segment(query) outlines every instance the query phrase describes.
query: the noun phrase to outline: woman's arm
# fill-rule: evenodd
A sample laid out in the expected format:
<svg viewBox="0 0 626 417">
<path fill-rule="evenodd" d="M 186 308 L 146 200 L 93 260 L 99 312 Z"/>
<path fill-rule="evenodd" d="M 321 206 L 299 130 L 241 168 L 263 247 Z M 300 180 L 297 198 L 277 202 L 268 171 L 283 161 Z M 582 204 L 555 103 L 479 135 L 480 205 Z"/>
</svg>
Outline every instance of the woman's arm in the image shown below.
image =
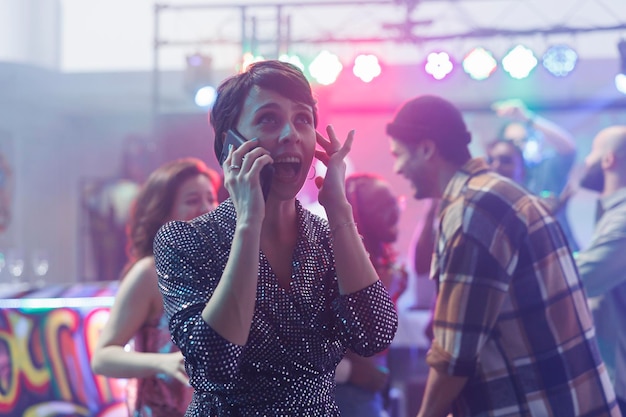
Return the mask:
<svg viewBox="0 0 626 417">
<path fill-rule="evenodd" d="M 226 339 L 204 320 L 202 314 L 220 281 L 230 243 L 222 241 L 229 232 L 227 228 L 217 228 L 218 221 L 211 220 L 193 224 L 177 221 L 168 223 L 161 228 L 155 237 L 154 246 L 155 259 L 160 289 L 173 340 L 184 355 L 187 366 L 193 369 L 202 368 L 207 380 L 228 382 L 237 371 L 243 347 Z"/>
<path fill-rule="evenodd" d="M 258 146 L 258 142 L 251 140 L 243 144 L 236 150 L 230 149 L 229 155 L 223 164 L 225 168 L 235 163 L 241 167 L 236 170 L 225 169 L 224 185 L 228 190 L 237 212 L 237 221 L 229 257 L 218 284 L 202 312 L 202 319 L 225 339 L 234 344 L 242 346 L 247 342 L 255 309 L 258 276 L 261 228 L 265 215 L 265 203 L 260 184 L 260 170 L 272 161 L 266 150 Z"/>
<path fill-rule="evenodd" d="M 386 348 L 394 337 L 397 327 L 397 313 L 388 293 L 378 278 L 354 221 L 352 209 L 345 196 L 345 164 L 344 159 L 350 150 L 355 132 L 351 131 L 342 147 L 337 139 L 334 130 L 329 126 L 327 130 L 329 140 L 318 134 L 318 144 L 325 150 L 316 152 L 316 156 L 327 166 L 327 172 L 320 189 L 319 198 L 320 203 L 325 209 L 329 222 L 339 291 L 342 295 L 336 305 L 338 314 L 344 324 L 345 344 L 356 353 L 363 356 L 369 356 Z"/>
<path fill-rule="evenodd" d="M 359 234 L 354 220 L 352 208 L 348 202 L 345 193 L 345 175 L 346 167 L 344 159 L 350 151 L 355 133 L 351 130 L 343 146 L 338 140 L 333 129 L 330 125 L 327 129 L 329 140 L 318 133 L 318 144 L 323 147 L 325 151 L 316 151 L 316 157 L 322 161 L 328 168 L 319 195 L 319 202 L 325 209 L 329 223 L 335 259 L 335 265 L 341 294 L 350 294 L 365 288 L 378 281 L 378 277 Z"/>
<path fill-rule="evenodd" d="M 565 155 L 575 153 L 576 149 L 575 141 L 572 134 L 557 124 L 529 110 L 521 100 L 511 99 L 498 102 L 492 106 L 498 116 L 507 118 L 514 121 L 527 125 L 529 128 L 534 129 L 542 133 L 547 143 L 555 149 L 558 154 Z"/>
<path fill-rule="evenodd" d="M 176 378 L 183 383 L 188 382 L 184 367 L 183 357 L 180 352 L 164 354 L 129 351 L 125 350 L 125 346 L 136 334 L 143 325 L 155 315 L 155 311 L 161 303 L 161 296 L 158 290 L 153 257 L 148 257 L 139 261 L 132 267 L 124 278 L 117 292 L 114 305 L 111 309 L 110 316 L 100 336 L 91 361 L 92 370 L 96 373 L 110 377 L 123 378 L 141 378 L 150 376 L 160 373 L 165 373 Z"/>
</svg>

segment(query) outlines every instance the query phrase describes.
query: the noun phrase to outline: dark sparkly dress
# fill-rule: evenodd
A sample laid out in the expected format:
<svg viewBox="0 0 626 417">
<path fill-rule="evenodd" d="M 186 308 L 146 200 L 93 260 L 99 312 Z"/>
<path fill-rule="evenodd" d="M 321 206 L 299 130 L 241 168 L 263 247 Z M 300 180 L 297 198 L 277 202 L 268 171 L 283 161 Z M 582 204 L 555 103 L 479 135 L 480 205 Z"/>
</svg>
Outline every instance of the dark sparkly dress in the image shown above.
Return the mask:
<svg viewBox="0 0 626 417">
<path fill-rule="evenodd" d="M 155 257 L 160 287 L 174 342 L 184 354 L 191 383 L 195 390 L 193 400 L 187 411 L 187 416 L 339 416 L 334 399 L 334 370 L 348 347 L 364 357 L 383 351 L 391 342 L 397 327 L 397 315 L 389 296 L 380 282 L 350 295 L 339 295 L 330 236 L 327 222 L 304 209 L 296 202 L 299 236 L 292 258 L 292 279 L 288 290 L 281 288 L 264 254 L 259 252 L 259 273 L 255 311 L 248 342 L 245 346 L 232 344 L 223 338 L 204 322 L 200 314 L 218 283 L 228 258 L 236 223 L 236 214 L 231 200 L 227 200 L 214 211 L 189 222 L 172 222 L 162 227 L 155 240 Z"/>
</svg>

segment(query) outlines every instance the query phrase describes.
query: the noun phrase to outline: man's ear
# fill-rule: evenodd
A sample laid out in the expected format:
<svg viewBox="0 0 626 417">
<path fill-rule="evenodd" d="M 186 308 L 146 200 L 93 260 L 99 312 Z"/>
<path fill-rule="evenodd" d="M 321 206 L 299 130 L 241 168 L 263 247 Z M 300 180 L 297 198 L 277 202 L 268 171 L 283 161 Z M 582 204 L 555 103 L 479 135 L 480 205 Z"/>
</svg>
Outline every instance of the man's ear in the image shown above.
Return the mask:
<svg viewBox="0 0 626 417">
<path fill-rule="evenodd" d="M 616 156 L 614 152 L 608 152 L 603 156 L 601 157 L 600 161 L 600 165 L 603 170 L 609 169 L 614 167 L 616 163 Z"/>
<path fill-rule="evenodd" d="M 437 152 L 437 147 L 434 141 L 430 139 L 423 139 L 421 142 L 422 154 L 425 160 L 430 160 Z"/>
</svg>

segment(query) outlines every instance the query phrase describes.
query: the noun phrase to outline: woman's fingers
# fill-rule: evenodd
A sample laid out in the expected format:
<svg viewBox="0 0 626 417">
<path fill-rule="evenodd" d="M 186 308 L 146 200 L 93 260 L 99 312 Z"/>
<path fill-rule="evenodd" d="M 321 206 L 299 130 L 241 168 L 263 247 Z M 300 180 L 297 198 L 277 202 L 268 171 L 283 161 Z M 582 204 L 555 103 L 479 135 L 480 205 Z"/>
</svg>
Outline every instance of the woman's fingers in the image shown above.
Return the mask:
<svg viewBox="0 0 626 417">
<path fill-rule="evenodd" d="M 315 152 L 315 157 L 327 165 L 330 160 L 330 158 L 337 154 L 340 159 L 344 159 L 351 149 L 354 138 L 355 131 L 351 130 L 343 144 L 337 139 L 336 134 L 332 125 L 327 126 L 328 139 L 316 131 L 316 135 L 317 142 L 322 148 L 322 150 L 318 149 Z"/>
</svg>

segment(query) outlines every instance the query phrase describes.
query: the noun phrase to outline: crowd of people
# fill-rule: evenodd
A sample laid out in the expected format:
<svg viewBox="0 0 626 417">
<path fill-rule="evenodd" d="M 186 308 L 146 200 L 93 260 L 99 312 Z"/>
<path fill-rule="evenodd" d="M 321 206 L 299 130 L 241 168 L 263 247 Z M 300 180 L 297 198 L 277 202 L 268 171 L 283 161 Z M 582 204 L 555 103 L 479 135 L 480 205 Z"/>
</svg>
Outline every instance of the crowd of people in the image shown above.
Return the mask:
<svg viewBox="0 0 626 417">
<path fill-rule="evenodd" d="M 305 75 L 292 64 L 270 60 L 256 63 L 221 83 L 210 114 L 216 157 L 225 156 L 221 176 L 194 158 L 172 161 L 156 169 L 138 191 L 127 227 L 129 262 L 123 272 L 118 294 L 91 361 L 96 374 L 129 379 L 128 404 L 132 416 L 322 416 L 379 417 L 387 415 L 390 374 L 385 358 L 398 326 L 397 298 L 406 290 L 410 273 L 398 260 L 395 246 L 402 211 L 396 193 L 384 178 L 365 170 L 346 175 L 346 160 L 354 144 L 355 130 L 342 135 L 330 126 L 319 132 L 317 104 Z M 428 334 L 431 342 L 426 358 L 429 369 L 418 417 L 473 416 L 626 416 L 626 331 L 620 319 L 626 300 L 620 252 L 626 235 L 626 126 L 613 126 L 599 132 L 585 161 L 586 170 L 579 183 L 568 180 L 577 155 L 573 134 L 513 99 L 494 104 L 494 113 L 508 121 L 480 157 L 470 154 L 471 134 L 458 107 L 440 96 L 421 95 L 401 105 L 386 126 L 386 138 L 394 162 L 389 168 L 409 182 L 415 199 L 430 202 L 415 244 L 414 272 L 428 275 L 437 287 Z M 580 185 L 601 195 L 594 234 L 589 245 L 578 245 L 567 219 L 567 203 Z M 327 168 L 315 181 L 323 216 L 311 213 L 297 198 L 316 159 Z M 241 145 L 229 144 L 226 137 L 241 136 Z"/>
</svg>

